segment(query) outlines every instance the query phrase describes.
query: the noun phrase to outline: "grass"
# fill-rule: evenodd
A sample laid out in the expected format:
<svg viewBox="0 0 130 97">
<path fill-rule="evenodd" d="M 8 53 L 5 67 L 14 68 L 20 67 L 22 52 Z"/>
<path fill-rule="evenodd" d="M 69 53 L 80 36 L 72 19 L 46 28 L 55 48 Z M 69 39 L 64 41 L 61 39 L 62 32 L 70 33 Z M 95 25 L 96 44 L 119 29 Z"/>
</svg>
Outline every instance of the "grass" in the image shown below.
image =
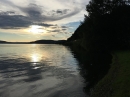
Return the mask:
<svg viewBox="0 0 130 97">
<path fill-rule="evenodd" d="M 92 93 L 91 97 L 130 97 L 130 51 L 118 51 L 113 54 L 113 64 L 112 62 L 111 67 L 107 75 L 100 81 L 99 82 L 95 87 L 92 92 Z"/>
</svg>

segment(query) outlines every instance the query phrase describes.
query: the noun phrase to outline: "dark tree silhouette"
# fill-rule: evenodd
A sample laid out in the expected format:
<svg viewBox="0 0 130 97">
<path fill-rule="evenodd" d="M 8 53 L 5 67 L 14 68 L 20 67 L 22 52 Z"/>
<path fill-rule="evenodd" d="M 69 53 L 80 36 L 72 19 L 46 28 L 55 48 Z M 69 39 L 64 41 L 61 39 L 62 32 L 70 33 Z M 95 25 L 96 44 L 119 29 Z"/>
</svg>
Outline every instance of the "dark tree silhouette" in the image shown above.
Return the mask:
<svg viewBox="0 0 130 97">
<path fill-rule="evenodd" d="M 86 5 L 86 10 L 88 13 L 88 17 L 86 14 L 84 20 L 81 24 L 76 30 L 75 33 L 67 40 L 76 43 L 77 41 L 78 46 L 80 46 L 87 49 L 88 51 L 93 50 L 98 50 L 107 49 L 105 50 L 121 49 L 128 48 L 130 44 L 130 26 L 129 28 L 130 22 L 130 1 L 128 0 L 91 0 L 87 6 Z"/>
</svg>

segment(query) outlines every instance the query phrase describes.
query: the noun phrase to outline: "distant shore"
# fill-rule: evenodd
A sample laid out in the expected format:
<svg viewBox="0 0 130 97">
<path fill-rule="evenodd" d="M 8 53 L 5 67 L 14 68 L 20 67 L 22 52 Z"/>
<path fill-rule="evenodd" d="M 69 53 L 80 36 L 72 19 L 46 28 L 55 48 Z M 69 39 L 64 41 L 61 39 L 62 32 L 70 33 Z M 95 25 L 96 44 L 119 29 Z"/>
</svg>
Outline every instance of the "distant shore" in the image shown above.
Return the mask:
<svg viewBox="0 0 130 97">
<path fill-rule="evenodd" d="M 67 41 L 65 40 L 35 40 L 37 41 L 25 42 L 10 42 L 4 41 L 0 41 L 0 44 L 63 44 Z"/>
</svg>

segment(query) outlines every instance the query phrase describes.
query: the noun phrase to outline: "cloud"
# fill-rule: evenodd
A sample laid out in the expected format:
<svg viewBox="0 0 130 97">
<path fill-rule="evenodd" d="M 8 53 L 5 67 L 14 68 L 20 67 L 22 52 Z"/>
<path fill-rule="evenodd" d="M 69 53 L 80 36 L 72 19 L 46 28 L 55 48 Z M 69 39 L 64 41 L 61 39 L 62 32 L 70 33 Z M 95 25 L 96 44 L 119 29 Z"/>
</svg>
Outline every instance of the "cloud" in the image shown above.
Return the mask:
<svg viewBox="0 0 130 97">
<path fill-rule="evenodd" d="M 62 29 L 64 31 L 68 29 Z"/>
<path fill-rule="evenodd" d="M 0 11 L 0 15 L 15 15 L 15 12 L 13 11 L 8 11 L 4 12 Z"/>
<path fill-rule="evenodd" d="M 32 25 L 37 25 L 45 27 L 49 27 L 56 26 L 52 24 L 40 23 L 35 23 Z"/>
<path fill-rule="evenodd" d="M 60 9 L 56 9 L 58 10 L 54 12 L 58 13 L 56 14 L 64 15 L 68 13 L 68 12 L 72 10 L 68 9 L 62 9 L 64 10 Z"/>
<path fill-rule="evenodd" d="M 13 28 L 11 29 L 16 28 L 27 27 L 32 23 L 27 19 L 29 18 L 19 15 L 12 15 L 14 16 L 6 15 L 0 15 L 0 28 Z"/>
<path fill-rule="evenodd" d="M 60 26 L 63 28 L 69 28 L 66 26 Z"/>
<path fill-rule="evenodd" d="M 20 10 L 24 12 L 27 16 L 28 17 L 32 20 L 35 21 L 42 21 L 40 20 L 42 17 L 42 11 L 43 13 L 41 6 L 39 6 L 36 4 L 31 3 L 26 7 L 19 7 Z"/>
<path fill-rule="evenodd" d="M 25 7 L 23 7 L 16 5 L 12 2 L 7 0 L 3 1 L 4 0 L 0 0 L 1 2 L 6 4 L 18 9 L 18 10 L 22 11 L 25 15 L 18 15 L 17 12 L 11 10 L 7 11 L 1 11 L 0 14 L 0 20 L 1 20 L 0 24 L 0 28 L 13 28 L 11 29 L 17 28 L 28 27 L 30 25 L 36 24 L 36 23 L 42 26 L 52 26 L 44 23 L 42 22 L 53 21 L 62 20 L 62 19 L 70 17 L 80 12 L 81 9 L 80 8 L 76 8 L 76 7 L 72 9 L 60 9 L 48 11 L 44 11 L 46 10 L 42 8 L 44 7 L 36 4 L 30 3 L 29 4 L 29 5 Z"/>
<path fill-rule="evenodd" d="M 7 15 L 11 12 L 1 12 L 3 13 L 0 13 L 0 28 L 5 29 L 17 29 L 26 28 L 30 26 L 31 25 L 37 25 L 45 27 L 55 26 L 53 24 L 41 23 L 37 22 L 39 23 L 36 23 L 28 17 L 20 15 Z M 12 13 L 16 13 L 14 12 L 12 12 Z"/>
<path fill-rule="evenodd" d="M 84 8 L 85 10 L 86 0 L 46 0 L 48 1 L 42 0 L 0 0 L 0 27 L 2 30 L 9 29 L 11 32 L 11 29 L 14 30 L 16 29 L 18 30 L 16 32 L 20 31 L 18 29 L 27 29 L 27 30 L 29 29 L 31 25 L 37 25 L 42 26 L 42 29 L 46 30 L 46 32 L 50 34 L 54 33 L 54 35 L 58 33 L 63 34 L 64 34 L 68 32 L 74 32 L 77 26 L 74 26 L 72 29 L 71 26 L 76 24 L 74 23 L 69 25 L 69 22 L 79 21 L 83 18 L 84 14 L 83 12 L 82 12 Z M 67 23 L 68 25 L 64 25 L 62 24 L 66 24 Z M 22 31 L 19 33 L 23 33 Z"/>
<path fill-rule="evenodd" d="M 58 29 L 57 30 L 53 30 L 50 32 L 60 32 L 62 30 Z"/>
<path fill-rule="evenodd" d="M 50 11 L 45 7 L 43 7 L 47 4 L 43 4 L 45 3 L 50 2 L 48 1 L 44 2 L 44 1 L 41 2 L 42 4 L 39 3 L 37 3 L 41 1 L 37 0 L 35 0 L 36 3 L 35 4 L 31 2 L 31 0 L 27 0 L 30 1 L 25 5 L 23 6 L 19 4 L 15 5 L 17 4 L 15 4 L 16 0 L 0 0 L 0 2 L 4 3 L 5 5 L 5 7 L 12 7 L 21 11 L 27 15 L 29 17 L 31 18 L 29 19 L 34 19 L 35 21 L 39 21 L 41 20 L 45 22 L 46 21 L 53 21 L 60 20 L 66 18 L 67 18 L 76 14 L 80 12 L 83 8 L 80 3 L 76 3 L 76 5 L 73 4 L 77 1 L 77 0 L 76 1 L 72 0 L 66 2 L 62 0 L 61 1 L 57 0 L 53 0 L 53 2 L 55 5 L 55 7 L 57 7 L 57 9 L 55 8 L 56 10 L 53 9 L 52 12 L 50 9 Z M 65 7 L 61 7 L 60 10 L 56 5 L 58 4 L 58 3 L 62 5 L 60 6 L 64 6 Z M 66 7 L 68 7 L 67 10 L 64 5 L 68 5 Z M 42 6 L 40 5 L 44 5 Z M 25 0 L 24 1 L 25 3 Z M 50 5 L 51 7 L 51 4 Z"/>
</svg>

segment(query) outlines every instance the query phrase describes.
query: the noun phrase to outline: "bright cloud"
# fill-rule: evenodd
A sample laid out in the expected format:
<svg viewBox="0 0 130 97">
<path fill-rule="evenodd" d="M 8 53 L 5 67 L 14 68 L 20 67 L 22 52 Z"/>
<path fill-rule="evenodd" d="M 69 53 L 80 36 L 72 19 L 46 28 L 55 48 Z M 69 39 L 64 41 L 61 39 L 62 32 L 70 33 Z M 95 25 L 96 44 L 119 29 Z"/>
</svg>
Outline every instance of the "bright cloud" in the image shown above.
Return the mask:
<svg viewBox="0 0 130 97">
<path fill-rule="evenodd" d="M 32 34 L 27 31 L 29 30 L 34 33 L 40 35 L 38 36 L 42 39 L 65 39 L 69 37 L 71 35 L 70 32 L 75 32 L 73 31 L 77 28 L 73 26 L 73 30 L 72 31 L 72 27 L 67 26 L 69 27 L 63 28 L 62 26 L 72 22 L 79 22 L 83 20 L 84 16 L 85 13 L 86 15 L 85 7 L 87 3 L 88 5 L 89 0 L 46 0 L 48 1 L 44 0 L 0 0 L 0 22 L 0 32 L 4 33 L 6 32 L 10 33 L 25 34 Z M 22 37 L 21 40 L 22 42 Z"/>
</svg>

